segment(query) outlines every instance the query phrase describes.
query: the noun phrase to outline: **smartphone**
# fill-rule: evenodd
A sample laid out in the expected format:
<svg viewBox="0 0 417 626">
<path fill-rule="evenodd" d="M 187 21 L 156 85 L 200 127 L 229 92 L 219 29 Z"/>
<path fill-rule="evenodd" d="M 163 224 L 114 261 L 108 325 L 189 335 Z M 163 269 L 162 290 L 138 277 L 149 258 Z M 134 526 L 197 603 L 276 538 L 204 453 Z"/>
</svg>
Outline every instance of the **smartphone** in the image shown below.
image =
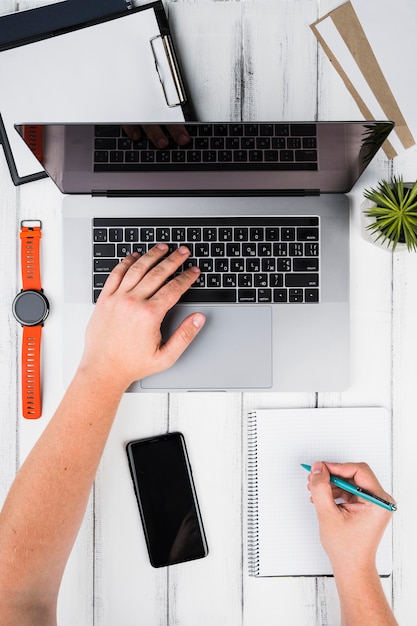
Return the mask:
<svg viewBox="0 0 417 626">
<path fill-rule="evenodd" d="M 145 536 L 150 561 L 153 567 L 160 567 L 205 557 L 209 553 L 184 438 L 178 431 L 162 435 L 129 442 L 126 447 L 129 464 Z"/>
</svg>

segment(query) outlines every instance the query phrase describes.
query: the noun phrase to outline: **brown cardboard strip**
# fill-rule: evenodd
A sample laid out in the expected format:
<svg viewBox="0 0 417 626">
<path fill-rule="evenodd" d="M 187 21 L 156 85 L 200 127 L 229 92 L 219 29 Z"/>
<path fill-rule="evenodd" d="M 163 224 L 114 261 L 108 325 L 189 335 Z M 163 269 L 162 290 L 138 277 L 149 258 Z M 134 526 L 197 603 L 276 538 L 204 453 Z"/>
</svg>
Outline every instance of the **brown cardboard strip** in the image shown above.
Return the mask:
<svg viewBox="0 0 417 626">
<path fill-rule="evenodd" d="M 389 85 L 384 76 L 351 2 L 347 2 L 310 25 L 312 30 L 351 94 L 366 119 L 374 119 L 369 109 L 347 75 L 316 27 L 318 23 L 330 17 L 356 62 L 365 79 L 388 119 L 395 122 L 395 131 L 404 148 L 409 148 L 416 143 L 408 127 Z M 397 154 L 392 145 L 387 140 L 383 146 L 388 158 L 393 158 Z"/>
</svg>

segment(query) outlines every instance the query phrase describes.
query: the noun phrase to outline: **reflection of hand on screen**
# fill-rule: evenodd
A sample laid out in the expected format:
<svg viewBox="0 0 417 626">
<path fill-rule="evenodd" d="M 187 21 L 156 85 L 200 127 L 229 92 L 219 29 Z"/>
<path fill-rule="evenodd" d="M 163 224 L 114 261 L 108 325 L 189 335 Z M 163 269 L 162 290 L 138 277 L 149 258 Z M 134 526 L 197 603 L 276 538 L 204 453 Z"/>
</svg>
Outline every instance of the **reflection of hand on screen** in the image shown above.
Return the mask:
<svg viewBox="0 0 417 626">
<path fill-rule="evenodd" d="M 123 128 L 127 135 L 132 139 L 136 141 L 140 139 L 143 135 L 143 133 L 150 139 L 155 146 L 162 149 L 167 147 L 169 143 L 169 139 L 168 134 L 179 146 L 184 146 L 189 142 L 190 137 L 184 125 L 180 124 L 176 125 L 167 125 L 164 127 L 154 124 L 148 124 L 144 125 L 124 125 Z"/>
</svg>

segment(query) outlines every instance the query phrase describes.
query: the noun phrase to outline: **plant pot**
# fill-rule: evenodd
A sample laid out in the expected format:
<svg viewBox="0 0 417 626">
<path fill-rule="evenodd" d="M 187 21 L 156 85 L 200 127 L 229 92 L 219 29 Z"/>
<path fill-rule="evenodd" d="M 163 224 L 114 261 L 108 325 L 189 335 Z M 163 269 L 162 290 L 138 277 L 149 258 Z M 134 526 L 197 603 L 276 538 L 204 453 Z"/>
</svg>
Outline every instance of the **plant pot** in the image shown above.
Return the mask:
<svg viewBox="0 0 417 626">
<path fill-rule="evenodd" d="M 365 210 L 377 205 L 369 200 L 365 199 L 362 203 L 360 208 L 361 212 L 361 233 L 363 238 L 370 243 L 388 252 L 392 252 L 392 242 L 386 238 L 385 242 L 381 236 L 377 241 L 378 232 L 372 233 L 367 227 L 374 223 L 376 220 L 368 216 L 364 212 Z M 407 251 L 407 247 L 405 243 L 401 242 L 398 242 L 395 248 L 395 252 Z"/>
</svg>

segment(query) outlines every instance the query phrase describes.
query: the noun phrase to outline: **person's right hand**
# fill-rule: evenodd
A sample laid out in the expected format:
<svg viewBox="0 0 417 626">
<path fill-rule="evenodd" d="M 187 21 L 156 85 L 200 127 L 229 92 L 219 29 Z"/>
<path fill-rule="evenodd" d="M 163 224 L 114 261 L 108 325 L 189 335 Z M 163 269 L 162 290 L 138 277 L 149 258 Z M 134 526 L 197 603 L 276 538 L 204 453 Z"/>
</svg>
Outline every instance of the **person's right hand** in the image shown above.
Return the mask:
<svg viewBox="0 0 417 626">
<path fill-rule="evenodd" d="M 161 324 L 166 314 L 199 276 L 200 270 L 196 267 L 192 267 L 168 280 L 184 264 L 190 254 L 189 249 L 182 245 L 167 257 L 168 246 L 161 242 L 141 257 L 136 253 L 123 259 L 111 272 L 99 297 L 87 329 L 85 347 L 81 365 L 100 379 L 109 381 L 123 391 L 133 382 L 171 367 L 192 341 L 205 322 L 204 315 L 197 312 L 186 317 L 164 344 L 161 334 Z"/>
<path fill-rule="evenodd" d="M 366 567 L 374 567 L 377 548 L 387 525 L 393 513 L 377 505 L 357 496 L 348 493 L 330 483 L 330 473 L 358 485 L 372 493 L 392 502 L 392 497 L 384 491 L 370 467 L 365 463 L 348 463 L 342 464 L 323 462 L 316 462 L 312 466 L 309 476 L 309 488 L 311 495 L 311 499 L 315 506 L 320 528 L 320 537 L 322 544 L 328 555 L 334 571 L 346 570 L 350 564 L 353 568 Z M 343 498 L 344 503 L 336 504 L 337 498 Z"/>
</svg>

